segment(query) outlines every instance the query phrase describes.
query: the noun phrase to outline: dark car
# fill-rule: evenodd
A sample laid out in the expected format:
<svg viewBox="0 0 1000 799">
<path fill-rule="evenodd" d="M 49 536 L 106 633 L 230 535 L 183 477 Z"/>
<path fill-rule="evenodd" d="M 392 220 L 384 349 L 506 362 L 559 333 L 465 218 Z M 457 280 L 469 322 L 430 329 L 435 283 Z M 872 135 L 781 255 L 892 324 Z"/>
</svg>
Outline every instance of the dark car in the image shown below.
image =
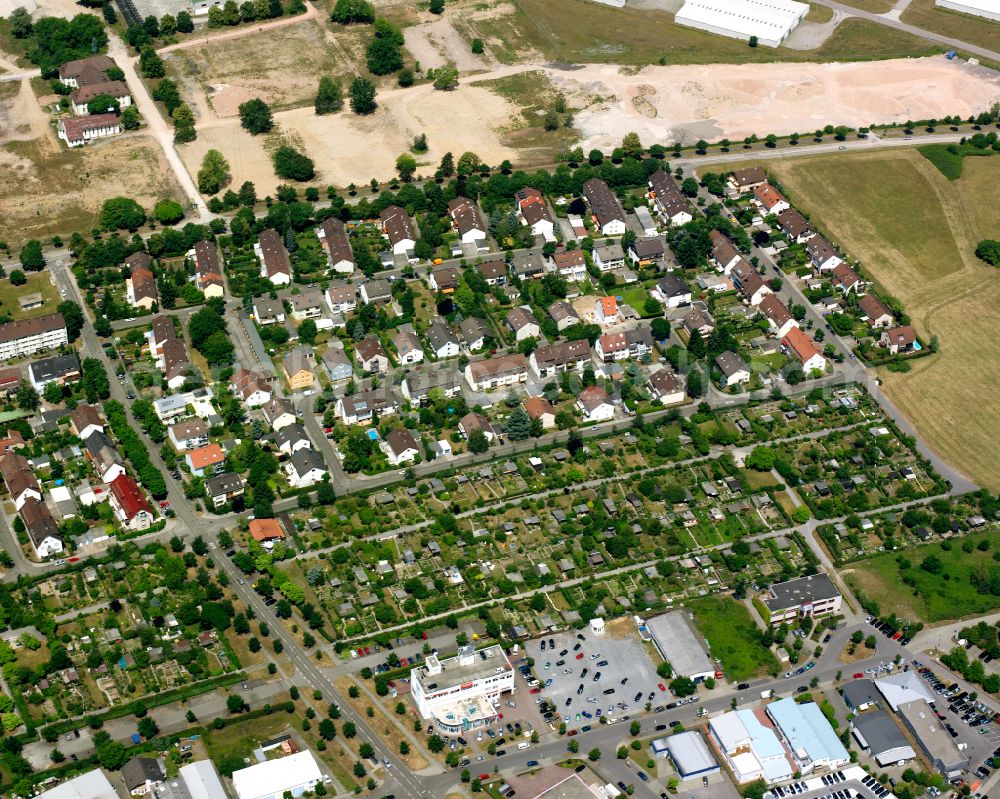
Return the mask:
<svg viewBox="0 0 1000 799">
<path fill-rule="evenodd" d="M 745 690 L 749 688 L 750 687 L 749 683 L 741 683 L 737 686 L 739 690 Z"/>
<path fill-rule="evenodd" d="M 615 689 L 613 688 L 608 688 L 603 691 L 604 696 L 605 695 L 610 695 L 615 693 Z"/>
</svg>

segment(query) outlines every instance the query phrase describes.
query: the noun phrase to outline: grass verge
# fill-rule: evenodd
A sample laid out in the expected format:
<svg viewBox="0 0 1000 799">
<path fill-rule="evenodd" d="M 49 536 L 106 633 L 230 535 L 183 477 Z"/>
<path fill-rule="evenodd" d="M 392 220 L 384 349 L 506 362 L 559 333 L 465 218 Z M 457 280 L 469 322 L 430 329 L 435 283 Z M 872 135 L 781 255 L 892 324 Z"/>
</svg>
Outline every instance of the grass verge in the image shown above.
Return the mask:
<svg viewBox="0 0 1000 799">
<path fill-rule="evenodd" d="M 740 681 L 778 672 L 779 664 L 772 652 L 761 642 L 761 632 L 754 622 L 745 606 L 731 599 L 714 596 L 701 598 L 690 602 L 697 626 L 705 636 L 711 649 L 711 655 L 720 660 L 729 680 Z"/>
</svg>

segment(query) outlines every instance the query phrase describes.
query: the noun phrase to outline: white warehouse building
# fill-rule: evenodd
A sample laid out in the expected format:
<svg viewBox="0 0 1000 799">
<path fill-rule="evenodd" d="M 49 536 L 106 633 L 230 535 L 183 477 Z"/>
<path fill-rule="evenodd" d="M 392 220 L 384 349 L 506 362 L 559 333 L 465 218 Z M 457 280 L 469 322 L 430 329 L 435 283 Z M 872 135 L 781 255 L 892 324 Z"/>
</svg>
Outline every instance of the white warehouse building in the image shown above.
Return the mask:
<svg viewBox="0 0 1000 799">
<path fill-rule="evenodd" d="M 313 754 L 309 750 L 299 752 L 274 760 L 267 760 L 234 772 L 232 776 L 233 786 L 239 799 L 282 799 L 286 792 L 293 797 L 301 797 L 305 792 L 314 790 L 317 784 L 329 782 L 329 778 L 323 775 Z"/>
<path fill-rule="evenodd" d="M 411 671 L 411 695 L 422 718 L 431 719 L 440 731 L 454 735 L 490 724 L 499 716 L 499 695 L 514 691 L 514 670 L 501 646 L 494 645 L 477 651 L 471 646 L 462 647 L 455 657 L 439 660 L 436 655 L 429 655 L 422 666 Z"/>
<path fill-rule="evenodd" d="M 1000 21 L 1000 2 L 996 0 L 936 0 L 936 6 L 946 9 L 977 16 L 996 21 Z"/>
<path fill-rule="evenodd" d="M 675 16 L 675 23 L 720 35 L 749 41 L 751 37 L 755 37 L 761 46 L 778 47 L 810 10 L 808 4 L 791 0 L 687 0 Z"/>
</svg>

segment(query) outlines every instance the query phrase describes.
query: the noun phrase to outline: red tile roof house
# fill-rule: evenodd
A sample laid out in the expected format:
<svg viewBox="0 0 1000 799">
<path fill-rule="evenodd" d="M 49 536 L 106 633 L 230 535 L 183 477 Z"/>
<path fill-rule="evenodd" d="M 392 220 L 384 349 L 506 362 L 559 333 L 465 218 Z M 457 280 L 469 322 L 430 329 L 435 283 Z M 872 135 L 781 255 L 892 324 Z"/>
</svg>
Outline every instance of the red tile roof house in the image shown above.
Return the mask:
<svg viewBox="0 0 1000 799">
<path fill-rule="evenodd" d="M 515 192 L 515 198 L 518 204 L 519 214 L 524 224 L 530 227 L 533 235 L 542 236 L 547 242 L 555 241 L 554 230 L 554 221 L 543 195 L 534 188 L 527 187 Z"/>
<path fill-rule="evenodd" d="M 532 420 L 540 420 L 543 429 L 551 429 L 555 427 L 555 409 L 544 396 L 531 396 L 524 400 L 523 405 L 524 409 Z"/>
<path fill-rule="evenodd" d="M 460 237 L 461 243 L 475 243 L 479 249 L 484 248 L 487 235 L 487 229 L 477 205 L 473 200 L 465 197 L 457 197 L 448 204 L 448 212 Z"/>
<path fill-rule="evenodd" d="M 75 116 L 87 116 L 89 112 L 89 103 L 99 96 L 106 96 L 118 101 L 120 109 L 127 108 L 132 104 L 129 90 L 127 84 L 123 81 L 106 81 L 76 88 L 71 95 L 71 106 Z"/>
<path fill-rule="evenodd" d="M 120 134 L 123 129 L 120 119 L 115 113 L 105 113 L 81 117 L 63 118 L 58 121 L 57 135 L 71 148 L 82 146 L 95 139 L 105 138 Z"/>
<path fill-rule="evenodd" d="M 257 542 L 261 544 L 267 549 L 271 549 L 275 541 L 281 541 L 286 538 L 286 534 L 280 523 L 275 519 L 254 519 L 249 522 L 249 532 L 252 538 Z"/>
<path fill-rule="evenodd" d="M 803 371 L 807 374 L 814 370 L 824 371 L 826 366 L 826 360 L 811 338 L 798 328 L 792 328 L 782 340 L 783 347 L 791 357 L 801 363 Z"/>
<path fill-rule="evenodd" d="M 289 256 L 280 235 L 274 229 L 265 229 L 260 233 L 258 242 L 254 244 L 255 253 L 261 264 L 260 275 L 269 279 L 273 285 L 288 285 L 291 281 L 292 271 Z"/>
<path fill-rule="evenodd" d="M 616 322 L 620 320 L 619 310 L 616 298 L 612 296 L 598 298 L 595 307 L 595 317 L 598 322 L 607 324 Z"/>
<path fill-rule="evenodd" d="M 754 203 L 763 210 L 765 214 L 772 214 L 776 215 L 790 208 L 790 205 L 786 198 L 775 188 L 766 183 L 754 188 Z"/>
<path fill-rule="evenodd" d="M 225 453 L 217 443 L 212 443 L 198 449 L 187 451 L 185 455 L 185 460 L 192 474 L 200 477 L 206 474 L 214 474 L 217 466 L 225 462 Z"/>
<path fill-rule="evenodd" d="M 582 390 L 578 396 L 577 406 L 583 414 L 586 421 L 597 422 L 606 421 L 612 419 L 614 415 L 614 407 L 606 390 L 600 386 L 592 385 Z"/>
<path fill-rule="evenodd" d="M 126 297 L 129 304 L 134 307 L 141 307 L 149 311 L 158 300 L 156 282 L 153 272 L 142 266 L 137 266 L 132 269 L 130 276 L 126 281 Z"/>
<path fill-rule="evenodd" d="M 413 250 L 417 237 L 417 232 L 414 223 L 405 210 L 394 204 L 384 209 L 380 214 L 380 225 L 384 233 L 389 240 L 393 253 L 406 255 Z"/>
<path fill-rule="evenodd" d="M 135 480 L 127 474 L 121 474 L 110 483 L 111 492 L 109 498 L 110 504 L 116 515 L 123 525 L 130 530 L 144 530 L 150 527 L 154 519 L 152 509 Z"/>
<path fill-rule="evenodd" d="M 832 285 L 846 295 L 853 291 L 857 294 L 863 294 L 866 288 L 865 283 L 854 270 L 844 263 L 841 263 L 834 267 L 832 275 Z"/>
<path fill-rule="evenodd" d="M 918 348 L 916 332 L 912 326 L 908 325 L 889 329 L 883 331 L 880 341 L 881 346 L 887 348 L 892 355 L 910 351 Z"/>
<path fill-rule="evenodd" d="M 195 285 L 207 298 L 224 296 L 224 283 L 222 267 L 217 248 L 213 243 L 198 240 L 189 254 L 194 257 L 195 269 Z"/>
</svg>

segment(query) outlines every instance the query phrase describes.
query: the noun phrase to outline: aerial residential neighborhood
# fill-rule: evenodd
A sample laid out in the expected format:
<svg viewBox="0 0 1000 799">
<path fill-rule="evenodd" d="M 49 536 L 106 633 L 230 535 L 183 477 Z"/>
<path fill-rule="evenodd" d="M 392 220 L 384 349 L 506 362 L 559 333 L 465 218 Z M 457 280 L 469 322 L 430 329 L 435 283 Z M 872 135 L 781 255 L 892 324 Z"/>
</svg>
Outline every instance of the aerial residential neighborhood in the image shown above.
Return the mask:
<svg viewBox="0 0 1000 799">
<path fill-rule="evenodd" d="M 995 348 L 1000 212 L 992 201 L 1000 150 L 1000 16 L 989 0 L 689 0 L 665 4 L 601 0 L 236 2 L 13 0 L 0 8 L 0 734 L 0 796 L 18 799 L 285 799 L 308 797 L 555 799 L 985 799 L 1000 792 L 1000 527 Z"/>
</svg>

